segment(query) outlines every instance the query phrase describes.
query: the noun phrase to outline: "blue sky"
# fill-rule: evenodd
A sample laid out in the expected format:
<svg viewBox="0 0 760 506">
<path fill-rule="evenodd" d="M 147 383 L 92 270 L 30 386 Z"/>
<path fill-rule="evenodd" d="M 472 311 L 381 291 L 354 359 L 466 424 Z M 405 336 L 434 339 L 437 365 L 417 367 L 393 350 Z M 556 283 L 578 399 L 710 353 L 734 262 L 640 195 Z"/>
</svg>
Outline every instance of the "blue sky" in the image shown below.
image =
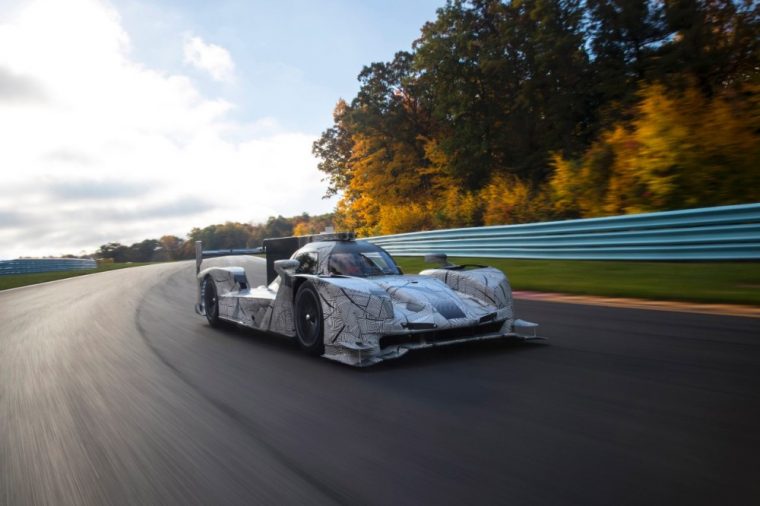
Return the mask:
<svg viewBox="0 0 760 506">
<path fill-rule="evenodd" d="M 227 221 L 260 222 L 273 215 L 319 214 L 333 210 L 337 200 L 323 200 L 325 186 L 310 147 L 321 132 L 330 126 L 333 107 L 339 98 L 352 99 L 358 88 L 356 77 L 364 65 L 391 59 L 396 51 L 410 48 L 422 25 L 433 18 L 442 1 L 305 2 L 86 0 L 0 0 L 0 137 L 5 141 L 0 156 L 3 178 L 0 188 L 0 258 L 88 252 L 109 241 L 129 243 L 166 234 L 184 236 L 193 228 Z"/>
<path fill-rule="evenodd" d="M 318 133 L 330 125 L 332 109 L 339 96 L 350 100 L 358 89 L 356 77 L 363 66 L 376 61 L 388 61 L 398 50 L 409 50 L 423 24 L 434 17 L 443 0 L 331 1 L 156 1 L 115 0 L 125 27 L 132 37 L 135 57 L 149 66 L 194 74 L 204 92 L 219 94 L 235 102 L 241 108 L 234 113 L 246 118 L 275 117 L 284 128 Z M 182 34 L 190 33 L 228 49 L 237 68 L 235 84 L 221 86 L 178 64 L 178 57 L 182 52 Z"/>
</svg>

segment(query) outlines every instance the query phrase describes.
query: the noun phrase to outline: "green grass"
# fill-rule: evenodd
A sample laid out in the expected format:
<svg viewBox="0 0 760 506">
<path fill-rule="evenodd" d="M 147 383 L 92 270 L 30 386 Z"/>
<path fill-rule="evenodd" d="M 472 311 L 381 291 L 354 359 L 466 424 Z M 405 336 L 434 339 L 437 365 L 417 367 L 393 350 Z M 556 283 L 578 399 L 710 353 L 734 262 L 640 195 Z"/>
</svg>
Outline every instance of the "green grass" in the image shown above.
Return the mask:
<svg viewBox="0 0 760 506">
<path fill-rule="evenodd" d="M 482 264 L 499 268 L 507 274 L 513 289 L 574 294 L 626 297 L 656 300 L 678 300 L 682 301 L 760 305 L 760 262 L 727 262 L 705 263 L 592 261 L 532 260 L 469 258 L 451 258 L 451 262 L 459 264 Z M 421 257 L 395 257 L 404 272 L 413 273 L 432 266 L 424 263 Z"/>
<path fill-rule="evenodd" d="M 46 282 L 94 273 L 144 265 L 149 265 L 146 263 L 114 263 L 112 264 L 102 264 L 94 269 L 71 271 L 58 271 L 42 273 L 37 273 L 14 275 L 6 275 L 0 276 L 0 290 L 2 290 Z"/>
<path fill-rule="evenodd" d="M 468 258 L 451 258 L 452 263 L 489 265 L 501 269 L 507 274 L 514 289 L 573 294 L 626 297 L 656 300 L 669 300 L 760 305 L 760 262 L 728 262 L 704 263 L 588 261 L 534 260 Z M 97 269 L 81 271 L 65 271 L 18 275 L 0 276 L 0 290 L 122 268 L 148 265 L 144 263 L 100 264 Z M 414 273 L 433 266 L 424 263 L 421 257 L 395 257 L 398 263 L 406 273 Z"/>
</svg>

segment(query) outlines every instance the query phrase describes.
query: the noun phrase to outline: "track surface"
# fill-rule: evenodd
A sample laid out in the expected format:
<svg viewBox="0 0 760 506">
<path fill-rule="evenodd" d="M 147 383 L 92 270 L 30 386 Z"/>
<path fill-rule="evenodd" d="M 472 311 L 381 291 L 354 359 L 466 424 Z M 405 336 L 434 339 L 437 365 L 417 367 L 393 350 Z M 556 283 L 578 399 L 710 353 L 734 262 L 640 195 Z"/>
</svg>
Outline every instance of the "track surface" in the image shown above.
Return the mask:
<svg viewBox="0 0 760 506">
<path fill-rule="evenodd" d="M 424 351 L 363 371 L 304 356 L 289 341 L 238 329 L 214 330 L 191 311 L 194 297 L 193 266 L 188 262 L 120 270 L 1 293 L 0 300 L 0 504 L 479 504 L 759 504 L 760 494 L 760 320 L 518 300 L 518 316 L 541 323 L 549 344 L 490 343 Z M 252 264 L 249 276 L 260 282 L 263 269 Z"/>
</svg>

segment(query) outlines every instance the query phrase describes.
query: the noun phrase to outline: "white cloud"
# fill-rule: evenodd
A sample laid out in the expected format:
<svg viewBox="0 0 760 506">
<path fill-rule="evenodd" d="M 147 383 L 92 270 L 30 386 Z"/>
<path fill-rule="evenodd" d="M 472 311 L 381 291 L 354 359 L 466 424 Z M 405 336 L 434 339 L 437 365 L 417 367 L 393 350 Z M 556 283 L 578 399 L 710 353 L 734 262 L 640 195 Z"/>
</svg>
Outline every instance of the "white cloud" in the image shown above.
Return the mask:
<svg viewBox="0 0 760 506">
<path fill-rule="evenodd" d="M 324 189 L 310 149 L 314 136 L 301 132 L 284 132 L 271 117 L 243 123 L 232 121 L 229 115 L 235 104 L 202 95 L 188 77 L 147 68 L 130 57 L 130 41 L 114 9 L 97 0 L 44 0 L 27 3 L 11 17 L 0 12 L 0 76 L 15 76 L 0 106 L 0 125 L 2 181 L 0 188 L 0 258 L 34 254 L 54 254 L 92 250 L 108 240 L 131 242 L 168 233 L 183 235 L 193 227 L 226 221 L 261 221 L 274 214 L 293 215 L 305 211 L 313 213 L 329 212 L 333 203 L 321 199 Z"/>
<path fill-rule="evenodd" d="M 185 62 L 201 70 L 208 72 L 215 81 L 231 81 L 234 74 L 234 63 L 228 51 L 223 47 L 213 44 L 204 42 L 202 38 L 197 36 L 187 36 L 184 45 L 184 56 Z"/>
</svg>

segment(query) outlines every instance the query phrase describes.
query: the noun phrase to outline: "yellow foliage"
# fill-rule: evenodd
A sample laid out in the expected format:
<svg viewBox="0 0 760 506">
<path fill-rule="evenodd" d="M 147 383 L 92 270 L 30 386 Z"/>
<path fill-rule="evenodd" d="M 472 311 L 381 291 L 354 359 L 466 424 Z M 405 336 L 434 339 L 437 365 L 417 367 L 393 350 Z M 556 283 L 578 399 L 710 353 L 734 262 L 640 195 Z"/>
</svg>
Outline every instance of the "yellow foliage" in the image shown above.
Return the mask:
<svg viewBox="0 0 760 506">
<path fill-rule="evenodd" d="M 484 208 L 483 201 L 477 193 L 464 191 L 457 184 L 452 181 L 451 185 L 444 189 L 432 205 L 437 227 L 441 228 L 478 226 L 481 222 Z"/>
<path fill-rule="evenodd" d="M 438 170 L 422 164 L 418 152 L 411 146 L 401 143 L 394 143 L 380 136 L 369 136 L 356 134 L 354 138 L 354 147 L 350 163 L 353 175 L 349 188 L 349 196 L 359 193 L 372 195 L 376 199 L 387 204 L 391 203 L 404 205 L 418 198 L 421 192 L 432 190 Z"/>
<path fill-rule="evenodd" d="M 639 103 L 630 122 L 617 125 L 602 134 L 579 159 L 569 160 L 556 153 L 551 156 L 553 175 L 544 187 L 536 187 L 511 175 L 496 174 L 480 191 L 467 191 L 458 179 L 446 174 L 447 158 L 434 139 L 418 138 L 419 146 L 394 142 L 380 135 L 354 135 L 350 162 L 351 178 L 336 211 L 336 226 L 368 236 L 430 229 L 531 222 L 561 217 L 587 217 L 737 203 L 760 200 L 760 112 L 759 85 L 747 85 L 735 93 L 709 98 L 693 87 L 678 95 L 669 94 L 660 84 L 642 87 Z M 424 147 L 424 158 L 418 151 L 420 146 Z"/>
<path fill-rule="evenodd" d="M 430 212 L 432 202 L 438 198 L 444 179 L 439 169 L 421 159 L 414 146 L 391 141 L 379 135 L 375 136 L 356 134 L 353 138 L 353 148 L 350 163 L 352 177 L 336 210 L 336 220 L 340 227 L 355 230 L 360 236 L 368 236 L 399 231 L 408 231 L 412 227 L 432 228 L 434 220 Z"/>
<path fill-rule="evenodd" d="M 709 99 L 695 88 L 688 89 L 680 97 L 667 96 L 663 87 L 655 85 L 644 89 L 637 117 L 634 122 L 637 152 L 629 153 L 637 158 L 629 170 L 631 178 L 644 189 L 644 195 L 630 195 L 624 192 L 638 210 L 657 210 L 737 203 L 760 199 L 760 138 L 758 134 L 758 105 L 739 102 L 724 96 Z M 750 91 L 756 95 L 758 88 Z"/>
<path fill-rule="evenodd" d="M 479 197 L 485 204 L 483 219 L 485 225 L 492 225 L 516 223 L 524 223 L 543 220 L 551 217 L 552 212 L 545 192 L 536 190 L 526 183 L 514 176 L 502 175 L 495 175 L 480 193 Z"/>
<path fill-rule="evenodd" d="M 378 221 L 378 217 L 380 212 L 380 207 L 377 202 L 368 195 L 362 195 L 349 202 L 344 198 L 338 204 L 335 218 L 337 229 L 355 231 L 357 235 L 365 237 L 369 236 L 378 235 L 380 229 Z"/>
<path fill-rule="evenodd" d="M 549 187 L 553 195 L 553 202 L 554 206 L 559 213 L 568 216 L 579 215 L 581 208 L 581 201 L 580 194 L 583 188 L 581 176 L 582 167 L 577 161 L 564 159 L 560 154 L 554 153 L 551 158 L 554 170 L 553 175 L 549 183 Z"/>
<path fill-rule="evenodd" d="M 293 235 L 296 236 L 307 235 L 316 233 L 320 232 L 314 230 L 313 224 L 308 221 L 301 221 L 296 224 L 293 229 Z"/>
<path fill-rule="evenodd" d="M 383 235 L 388 234 L 410 232 L 424 230 L 428 230 L 432 228 L 431 214 L 427 205 L 424 203 L 412 203 L 404 205 L 395 205 L 381 206 L 380 219 L 380 228 L 379 233 Z"/>
<path fill-rule="evenodd" d="M 586 217 L 614 214 L 623 214 L 747 202 L 760 200 L 760 111 L 757 86 L 746 85 L 742 92 L 734 96 L 705 97 L 697 88 L 689 88 L 680 95 L 669 95 L 661 85 L 652 85 L 642 89 L 635 117 L 629 126 L 620 125 L 605 133 L 589 149 L 579 161 L 568 161 L 556 154 L 553 159 L 554 173 L 549 184 L 556 211 L 566 216 L 580 215 Z"/>
</svg>

